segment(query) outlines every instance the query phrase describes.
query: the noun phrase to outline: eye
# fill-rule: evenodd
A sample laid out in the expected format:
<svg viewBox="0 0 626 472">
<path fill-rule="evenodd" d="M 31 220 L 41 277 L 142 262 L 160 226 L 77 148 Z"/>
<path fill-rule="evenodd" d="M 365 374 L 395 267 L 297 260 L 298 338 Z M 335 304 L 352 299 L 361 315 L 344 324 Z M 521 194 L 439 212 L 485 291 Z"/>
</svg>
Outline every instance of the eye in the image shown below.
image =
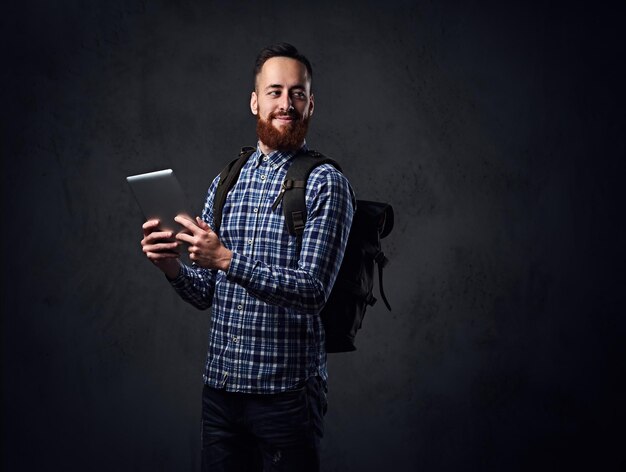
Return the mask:
<svg viewBox="0 0 626 472">
<path fill-rule="evenodd" d="M 301 100 L 306 98 L 306 94 L 302 91 L 297 91 L 292 93 L 293 97 Z"/>
<path fill-rule="evenodd" d="M 278 90 L 272 90 L 268 92 L 268 95 L 272 96 L 276 96 L 275 97 L 280 95 L 280 91 Z"/>
</svg>

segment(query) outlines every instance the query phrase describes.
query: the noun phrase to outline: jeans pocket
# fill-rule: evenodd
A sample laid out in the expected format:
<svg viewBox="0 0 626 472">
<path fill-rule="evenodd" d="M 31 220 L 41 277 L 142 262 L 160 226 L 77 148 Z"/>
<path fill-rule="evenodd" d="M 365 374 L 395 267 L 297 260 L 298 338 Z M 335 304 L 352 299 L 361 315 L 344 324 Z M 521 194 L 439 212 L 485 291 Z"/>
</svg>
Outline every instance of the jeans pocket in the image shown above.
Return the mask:
<svg viewBox="0 0 626 472">
<path fill-rule="evenodd" d="M 323 437 L 324 429 L 324 423 L 323 419 L 327 409 L 327 403 L 326 392 L 321 378 L 317 377 L 312 377 L 308 379 L 306 386 L 307 394 L 307 406 L 310 423 L 315 433 L 319 438 Z"/>
</svg>

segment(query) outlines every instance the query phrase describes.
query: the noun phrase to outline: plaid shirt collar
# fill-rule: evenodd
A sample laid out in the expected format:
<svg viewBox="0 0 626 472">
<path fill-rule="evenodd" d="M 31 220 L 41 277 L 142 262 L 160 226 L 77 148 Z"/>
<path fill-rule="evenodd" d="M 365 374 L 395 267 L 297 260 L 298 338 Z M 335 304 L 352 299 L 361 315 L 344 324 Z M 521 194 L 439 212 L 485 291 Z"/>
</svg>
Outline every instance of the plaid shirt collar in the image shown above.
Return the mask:
<svg viewBox="0 0 626 472">
<path fill-rule="evenodd" d="M 309 151 L 305 140 L 302 146 L 296 151 L 277 151 L 279 150 L 272 151 L 267 155 L 264 154 L 261 149 L 259 143 L 257 143 L 257 148 L 254 157 L 255 162 L 254 166 L 258 168 L 266 157 L 269 164 L 271 166 L 276 170 L 292 159 L 297 154 Z"/>
</svg>

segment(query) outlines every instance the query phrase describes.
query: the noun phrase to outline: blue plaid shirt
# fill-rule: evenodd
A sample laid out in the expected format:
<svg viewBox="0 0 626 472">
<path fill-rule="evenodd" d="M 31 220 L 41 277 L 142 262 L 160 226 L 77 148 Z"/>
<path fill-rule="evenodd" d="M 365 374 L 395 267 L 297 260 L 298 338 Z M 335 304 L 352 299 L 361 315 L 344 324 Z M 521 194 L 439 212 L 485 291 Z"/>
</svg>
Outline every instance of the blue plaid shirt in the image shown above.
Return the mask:
<svg viewBox="0 0 626 472">
<path fill-rule="evenodd" d="M 194 265 L 182 265 L 179 276 L 171 283 L 183 299 L 200 309 L 212 308 L 208 353 L 203 379 L 207 385 L 229 391 L 252 393 L 275 393 L 295 388 L 310 376 L 319 375 L 326 383 L 327 373 L 324 331 L 319 314 L 329 296 L 341 264 L 355 208 L 354 194 L 346 178 L 330 164 L 324 164 L 314 169 L 308 180 L 306 190 L 307 219 L 300 249 L 295 238 L 287 233 L 281 204 L 274 212 L 271 207 L 296 153 L 274 151 L 265 157 L 258 147 L 242 169 L 239 180 L 229 193 L 224 206 L 220 237 L 223 244 L 234 252 L 228 272 L 204 269 Z M 203 220 L 213 227 L 213 201 L 219 175 L 210 186 L 202 215 Z"/>
</svg>

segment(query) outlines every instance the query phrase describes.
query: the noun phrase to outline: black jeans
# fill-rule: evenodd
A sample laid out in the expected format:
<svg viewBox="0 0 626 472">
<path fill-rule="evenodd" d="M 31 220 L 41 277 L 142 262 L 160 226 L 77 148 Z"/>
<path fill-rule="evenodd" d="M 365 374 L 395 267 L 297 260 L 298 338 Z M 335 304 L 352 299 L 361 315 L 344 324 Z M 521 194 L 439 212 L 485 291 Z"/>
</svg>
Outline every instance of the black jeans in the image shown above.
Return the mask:
<svg viewBox="0 0 626 472">
<path fill-rule="evenodd" d="M 249 394 L 228 392 L 204 386 L 202 416 L 202 472 L 242 471 L 262 471 L 266 472 L 291 471 L 298 472 L 319 471 L 319 443 L 323 433 L 323 416 L 326 410 L 326 395 L 320 379 L 312 376 L 298 389 L 275 394 Z"/>
</svg>

